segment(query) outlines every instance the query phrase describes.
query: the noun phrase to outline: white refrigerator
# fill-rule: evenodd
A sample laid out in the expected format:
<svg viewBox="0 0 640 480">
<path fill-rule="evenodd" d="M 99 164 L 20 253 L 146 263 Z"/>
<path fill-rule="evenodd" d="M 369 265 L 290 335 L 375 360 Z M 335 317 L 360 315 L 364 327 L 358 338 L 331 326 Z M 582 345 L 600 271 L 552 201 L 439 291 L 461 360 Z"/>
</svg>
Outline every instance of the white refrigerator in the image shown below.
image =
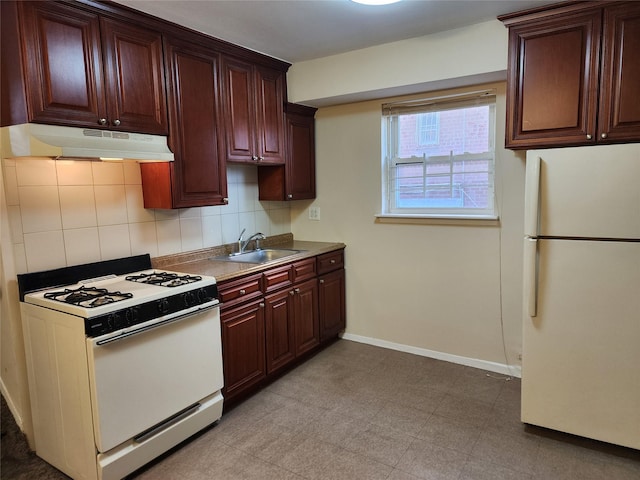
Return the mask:
<svg viewBox="0 0 640 480">
<path fill-rule="evenodd" d="M 523 422 L 640 450 L 640 144 L 552 149 L 527 152 L 525 200 L 524 305 L 521 418 Z"/>
</svg>

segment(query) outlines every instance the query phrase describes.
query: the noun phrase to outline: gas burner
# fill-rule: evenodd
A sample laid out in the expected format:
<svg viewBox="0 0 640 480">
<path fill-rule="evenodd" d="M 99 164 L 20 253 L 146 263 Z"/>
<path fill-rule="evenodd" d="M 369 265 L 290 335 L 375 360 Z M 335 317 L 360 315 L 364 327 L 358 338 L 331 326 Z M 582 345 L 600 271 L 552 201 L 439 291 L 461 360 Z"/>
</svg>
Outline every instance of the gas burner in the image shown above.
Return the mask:
<svg viewBox="0 0 640 480">
<path fill-rule="evenodd" d="M 131 298 L 134 296 L 130 293 L 111 292 L 103 288 L 87 287 L 83 286 L 76 289 L 65 289 L 61 291 L 53 292 L 48 292 L 44 294 L 45 298 L 54 300 L 65 303 L 91 308 Z"/>
<path fill-rule="evenodd" d="M 173 273 L 174 272 L 155 272 L 151 273 L 143 273 L 127 276 L 125 280 L 141 283 L 157 285 L 167 287 L 175 287 L 192 283 L 202 280 L 202 277 L 193 275 Z"/>
</svg>

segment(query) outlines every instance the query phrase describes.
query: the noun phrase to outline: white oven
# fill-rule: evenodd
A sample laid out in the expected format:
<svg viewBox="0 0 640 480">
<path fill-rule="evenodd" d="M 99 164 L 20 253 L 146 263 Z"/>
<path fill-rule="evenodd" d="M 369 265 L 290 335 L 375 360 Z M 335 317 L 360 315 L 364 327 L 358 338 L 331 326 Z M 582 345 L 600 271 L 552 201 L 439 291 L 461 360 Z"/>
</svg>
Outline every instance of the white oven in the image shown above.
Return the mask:
<svg viewBox="0 0 640 480">
<path fill-rule="evenodd" d="M 146 270 L 25 293 L 21 304 L 27 361 L 36 454 L 73 478 L 120 479 L 218 419 L 222 413 L 222 388 L 223 384 L 219 308 L 215 278 Z M 188 279 L 185 284 L 175 279 Z"/>
</svg>

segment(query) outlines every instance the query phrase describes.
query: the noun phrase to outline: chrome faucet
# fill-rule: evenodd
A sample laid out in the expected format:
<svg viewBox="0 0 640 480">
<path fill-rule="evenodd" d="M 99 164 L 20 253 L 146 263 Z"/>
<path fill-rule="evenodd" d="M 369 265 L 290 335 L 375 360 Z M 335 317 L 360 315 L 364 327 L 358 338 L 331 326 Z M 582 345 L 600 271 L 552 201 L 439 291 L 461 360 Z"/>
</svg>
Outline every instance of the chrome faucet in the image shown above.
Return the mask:
<svg viewBox="0 0 640 480">
<path fill-rule="evenodd" d="M 243 236 L 246 230 L 246 228 L 242 230 L 237 242 L 238 244 L 238 250 L 237 254 L 244 253 L 247 246 L 252 240 L 256 239 L 256 250 L 260 250 L 260 243 L 259 245 L 260 240 L 266 239 L 266 237 L 263 233 L 259 232 L 252 234 L 247 240 L 243 240 Z"/>
</svg>

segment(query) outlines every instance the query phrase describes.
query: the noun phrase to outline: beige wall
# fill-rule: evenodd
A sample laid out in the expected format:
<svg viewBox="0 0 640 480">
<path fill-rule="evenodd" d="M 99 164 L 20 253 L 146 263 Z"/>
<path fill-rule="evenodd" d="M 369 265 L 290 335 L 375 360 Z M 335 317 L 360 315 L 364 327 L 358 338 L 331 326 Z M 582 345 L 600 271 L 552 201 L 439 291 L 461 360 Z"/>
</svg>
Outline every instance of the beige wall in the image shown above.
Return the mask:
<svg viewBox="0 0 640 480">
<path fill-rule="evenodd" d="M 291 209 L 292 232 L 297 239 L 334 240 L 346 243 L 347 295 L 347 334 L 361 340 L 448 359 L 500 371 L 509 371 L 500 365 L 519 366 L 518 355 L 521 350 L 521 293 L 524 169 L 524 158 L 500 147 L 496 156 L 499 225 L 485 226 L 426 224 L 417 225 L 377 223 L 374 216 L 381 211 L 381 104 L 391 99 L 378 100 L 321 108 L 316 115 L 317 197 L 314 202 L 296 202 Z M 505 108 L 505 85 L 499 82 L 497 102 L 497 145 L 503 145 Z M 308 220 L 309 205 L 320 206 L 321 221 Z M 508 362 L 503 350 L 503 323 Z"/>
<path fill-rule="evenodd" d="M 505 83 L 497 83 L 496 186 L 500 223 L 492 226 L 376 223 L 374 215 L 381 212 L 381 104 L 400 95 L 413 95 L 503 81 L 506 77 L 508 31 L 497 19 L 467 27 L 295 64 L 291 67 L 288 77 L 289 100 L 320 106 L 316 119 L 317 199 L 312 202 L 293 202 L 291 213 L 292 232 L 296 238 L 345 242 L 347 270 L 347 336 L 358 340 L 518 375 L 521 346 L 521 286 L 523 226 L 524 156 L 499 147 L 504 144 L 505 103 Z M 321 221 L 308 220 L 309 205 L 320 206 Z"/>
<path fill-rule="evenodd" d="M 442 88 L 451 88 L 491 81 L 504 80 L 507 63 L 507 30 L 498 19 L 462 28 L 354 51 L 319 59 L 296 63 L 290 69 L 288 75 L 288 97 L 290 101 L 318 106 L 379 98 L 385 96 L 399 95 Z"/>
</svg>

